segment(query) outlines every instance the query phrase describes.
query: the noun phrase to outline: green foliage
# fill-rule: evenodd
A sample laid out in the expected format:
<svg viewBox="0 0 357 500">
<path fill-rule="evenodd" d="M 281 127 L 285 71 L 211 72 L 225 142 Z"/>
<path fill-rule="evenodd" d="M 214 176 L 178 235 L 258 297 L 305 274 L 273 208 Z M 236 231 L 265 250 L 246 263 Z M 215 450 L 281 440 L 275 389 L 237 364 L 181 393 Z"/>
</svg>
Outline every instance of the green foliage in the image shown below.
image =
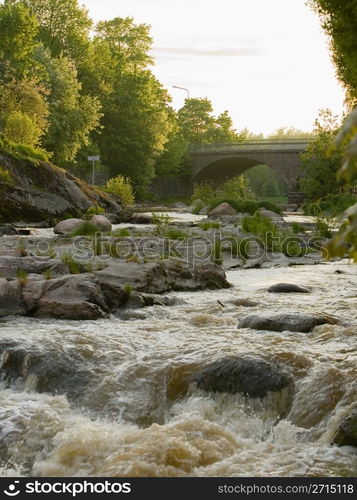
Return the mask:
<svg viewBox="0 0 357 500">
<path fill-rule="evenodd" d="M 318 14 L 320 18 L 322 26 L 330 39 L 330 45 L 334 62 L 336 67 L 338 77 L 346 88 L 350 103 L 357 103 L 357 69 L 356 65 L 357 55 L 357 43 L 356 39 L 357 21 L 355 0 L 345 0 L 342 2 L 339 0 L 310 0 L 310 4 Z"/>
<path fill-rule="evenodd" d="M 92 206 L 87 209 L 85 216 L 87 219 L 91 219 L 93 215 L 100 215 L 104 213 L 105 213 L 105 209 L 97 205 L 96 206 Z"/>
<path fill-rule="evenodd" d="M 105 186 L 105 190 L 110 194 L 115 196 L 119 198 L 123 206 L 133 205 L 135 201 L 135 198 L 133 190 L 130 179 L 125 177 L 121 175 L 119 175 L 114 178 L 110 179 Z"/>
<path fill-rule="evenodd" d="M 153 224 L 159 227 L 168 225 L 170 221 L 170 217 L 168 215 L 153 213 L 152 216 L 152 224 Z"/>
<path fill-rule="evenodd" d="M 261 198 L 277 196 L 281 196 L 286 195 L 287 189 L 282 180 L 272 169 L 265 165 L 257 165 L 244 173 L 244 177 L 248 182 L 249 187 L 256 197 Z"/>
<path fill-rule="evenodd" d="M 22 269 L 17 269 L 16 272 L 16 276 L 21 286 L 25 286 L 27 284 L 28 280 L 28 273 L 26 270 Z"/>
<path fill-rule="evenodd" d="M 31 118 L 31 117 L 26 114 L 19 111 L 11 112 L 7 118 L 4 130 L 4 133 L 9 140 L 13 141 L 17 140 L 18 142 L 32 146 L 35 146 L 39 143 L 42 132 L 41 130 Z"/>
<path fill-rule="evenodd" d="M 9 184 L 13 184 L 14 182 L 12 177 L 9 171 L 4 167 L 0 166 L 0 182 L 8 183 Z"/>
<path fill-rule="evenodd" d="M 173 240 L 185 240 L 189 237 L 188 233 L 180 229 L 176 228 L 169 228 L 164 230 L 164 231 L 160 233 L 160 236 Z"/>
<path fill-rule="evenodd" d="M 300 186 L 308 201 L 313 201 L 338 192 L 340 188 L 341 183 L 337 181 L 336 174 L 342 162 L 342 155 L 341 151 L 336 149 L 332 150 L 331 146 L 339 129 L 340 125 L 336 116 L 333 116 L 329 110 L 324 110 L 320 112 L 319 120 L 316 120 L 314 129 L 316 136 L 309 144 L 306 152 L 301 154 L 301 165 L 305 176 L 300 181 Z"/>
<path fill-rule="evenodd" d="M 221 241 L 217 240 L 219 241 L 215 241 L 212 250 L 212 255 L 211 257 L 213 262 L 218 265 L 222 265 L 223 260 L 222 259 L 222 248 Z"/>
<path fill-rule="evenodd" d="M 212 228 L 219 228 L 221 227 L 221 223 L 220 222 L 210 221 L 205 221 L 198 224 L 198 228 L 199 227 L 205 231 Z"/>
<path fill-rule="evenodd" d="M 215 198 L 215 191 L 211 183 L 207 181 L 203 181 L 203 182 L 195 184 L 194 187 L 192 198 L 191 198 L 193 202 L 196 200 L 201 200 L 205 205 L 209 205 L 212 204 Z M 204 207 L 202 206 L 201 205 L 200 209 Z"/>
<path fill-rule="evenodd" d="M 262 216 L 258 211 L 255 215 L 251 216 L 247 216 L 243 218 L 242 225 L 243 230 L 247 233 L 254 234 L 261 241 L 259 241 L 267 251 L 273 251 L 275 248 L 274 242 L 274 238 L 278 237 L 278 230 L 276 225 L 268 218 Z"/>
<path fill-rule="evenodd" d="M 292 225 L 292 229 L 294 234 L 304 233 L 305 231 L 303 225 L 297 222 L 293 222 Z"/>
<path fill-rule="evenodd" d="M 130 231 L 126 228 L 121 228 L 112 233 L 113 236 L 116 237 L 120 237 L 118 238 L 125 237 L 129 237 L 130 235 Z"/>
<path fill-rule="evenodd" d="M 123 286 L 123 290 L 125 291 L 127 298 L 128 299 L 132 296 L 134 289 L 132 285 L 128 283 Z"/>
<path fill-rule="evenodd" d="M 67 253 L 62 255 L 62 261 L 66 266 L 67 264 L 70 274 L 79 274 L 82 272 L 83 268 L 81 264 L 75 260 L 71 254 Z"/>
<path fill-rule="evenodd" d="M 316 227 L 319 235 L 324 238 L 331 238 L 332 234 L 331 235 L 330 225 L 327 219 L 319 218 L 317 218 L 316 221 Z"/>
<path fill-rule="evenodd" d="M 350 193 L 339 193 L 341 194 L 328 195 L 322 200 L 310 203 L 305 203 L 303 207 L 306 214 L 315 216 L 318 215 L 323 215 L 332 217 L 336 217 L 343 212 L 349 207 L 357 202 L 356 196 Z"/>
<path fill-rule="evenodd" d="M 85 236 L 94 236 L 97 232 L 98 234 L 98 227 L 93 223 L 89 221 L 84 221 L 70 236 L 70 237 Z"/>
</svg>

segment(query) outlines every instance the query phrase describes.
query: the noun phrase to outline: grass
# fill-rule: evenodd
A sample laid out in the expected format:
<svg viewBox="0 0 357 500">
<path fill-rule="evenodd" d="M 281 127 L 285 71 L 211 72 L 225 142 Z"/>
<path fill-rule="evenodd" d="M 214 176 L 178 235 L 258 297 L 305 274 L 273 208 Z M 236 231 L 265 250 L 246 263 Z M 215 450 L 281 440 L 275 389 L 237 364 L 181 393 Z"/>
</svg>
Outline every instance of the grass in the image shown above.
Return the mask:
<svg viewBox="0 0 357 500">
<path fill-rule="evenodd" d="M 49 153 L 43 150 L 38 148 L 34 148 L 28 145 L 21 144 L 12 142 L 5 137 L 4 134 L 0 134 L 0 150 L 12 157 L 19 160 L 26 160 L 38 165 L 40 161 L 48 162 L 50 157 Z"/>
<path fill-rule="evenodd" d="M 188 239 L 189 235 L 188 233 L 180 229 L 174 228 L 169 228 L 164 231 L 161 235 L 162 237 L 167 238 L 173 240 L 186 240 Z"/>
<path fill-rule="evenodd" d="M 105 213 L 105 209 L 97 205 L 95 206 L 93 206 L 89 207 L 85 215 L 86 218 L 89 219 L 93 216 L 96 215 L 100 215 L 104 213 Z"/>
<path fill-rule="evenodd" d="M 96 225 L 89 221 L 84 221 L 76 230 L 71 233 L 70 237 L 85 236 L 94 236 L 98 231 L 99 233 L 98 228 Z"/>
<path fill-rule="evenodd" d="M 217 229 L 221 227 L 221 223 L 220 222 L 210 221 L 206 221 L 201 223 L 197 226 L 199 227 L 205 231 L 206 231 L 212 228 L 217 228 Z"/>
<path fill-rule="evenodd" d="M 170 221 L 170 217 L 167 215 L 153 213 L 152 216 L 152 224 L 159 226 L 163 226 L 168 225 Z"/>
<path fill-rule="evenodd" d="M 276 225 L 268 218 L 263 216 L 259 213 L 257 213 L 253 216 L 247 216 L 243 218 L 242 225 L 243 230 L 247 233 L 254 234 L 260 241 L 264 247 L 268 251 L 273 251 L 275 248 L 275 239 L 280 235 Z"/>
<path fill-rule="evenodd" d="M 317 218 L 316 221 L 316 226 L 318 233 L 321 237 L 326 238 L 328 239 L 332 237 L 332 233 L 331 233 L 329 224 L 325 219 L 321 218 Z"/>
<path fill-rule="evenodd" d="M 112 233 L 112 236 L 117 237 L 129 237 L 130 235 L 130 231 L 126 228 L 121 228 Z"/>
<path fill-rule="evenodd" d="M 212 261 L 216 264 L 221 265 L 222 263 L 222 248 L 221 243 L 220 241 L 216 241 L 213 247 L 212 256 Z"/>
<path fill-rule="evenodd" d="M 42 274 L 45 280 L 51 280 L 53 277 L 51 270 L 47 269 L 49 270 L 45 270 Z"/>
<path fill-rule="evenodd" d="M 305 233 L 305 229 L 303 225 L 297 222 L 293 222 L 292 225 L 292 229 L 293 233 L 297 234 L 301 233 Z"/>
<path fill-rule="evenodd" d="M 132 285 L 128 283 L 123 286 L 123 290 L 124 290 L 127 296 L 127 300 L 131 297 L 134 290 Z"/>
<path fill-rule="evenodd" d="M 26 243 L 22 239 L 18 242 L 17 246 L 17 250 L 18 254 L 22 257 L 24 257 L 28 255 L 28 252 L 26 247 Z"/>
<path fill-rule="evenodd" d="M 27 284 L 28 280 L 28 272 L 25 270 L 21 269 L 17 269 L 16 274 L 16 276 L 21 286 L 25 286 Z"/>
<path fill-rule="evenodd" d="M 82 272 L 83 268 L 81 264 L 74 260 L 71 254 L 67 253 L 62 255 L 62 259 L 63 263 L 67 265 L 69 270 L 70 274 L 79 274 Z"/>
</svg>

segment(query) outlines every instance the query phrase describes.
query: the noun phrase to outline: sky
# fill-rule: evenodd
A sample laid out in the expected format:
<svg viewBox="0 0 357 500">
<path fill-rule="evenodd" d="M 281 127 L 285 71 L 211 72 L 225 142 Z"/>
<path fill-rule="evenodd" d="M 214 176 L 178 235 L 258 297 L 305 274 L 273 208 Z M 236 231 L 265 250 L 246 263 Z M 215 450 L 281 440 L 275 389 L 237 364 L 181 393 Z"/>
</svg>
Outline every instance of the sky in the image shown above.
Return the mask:
<svg viewBox="0 0 357 500">
<path fill-rule="evenodd" d="M 152 54 L 155 59 L 154 73 L 168 90 L 173 100 L 173 106 L 179 110 L 188 94 L 184 90 L 174 89 L 173 85 L 187 88 L 191 97 L 206 97 L 211 100 L 216 114 L 228 110 L 237 131 L 245 127 L 254 132 L 267 134 L 281 127 L 293 127 L 310 132 L 320 109 L 327 108 L 340 115 L 343 109 L 344 92 L 336 78 L 328 47 L 328 41 L 321 29 L 317 15 L 305 4 L 307 0 L 97 0 L 81 0 L 95 21 L 131 16 L 139 23 L 149 23 L 154 41 Z"/>
</svg>

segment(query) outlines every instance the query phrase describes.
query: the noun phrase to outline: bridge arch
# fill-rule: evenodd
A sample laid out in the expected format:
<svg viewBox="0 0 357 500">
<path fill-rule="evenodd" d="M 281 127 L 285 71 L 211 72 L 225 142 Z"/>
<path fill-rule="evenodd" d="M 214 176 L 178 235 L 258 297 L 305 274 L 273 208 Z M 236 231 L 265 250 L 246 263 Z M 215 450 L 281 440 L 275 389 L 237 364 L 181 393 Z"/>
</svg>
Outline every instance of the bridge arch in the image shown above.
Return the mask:
<svg viewBox="0 0 357 500">
<path fill-rule="evenodd" d="M 286 188 L 287 192 L 291 185 L 291 181 L 283 170 L 274 166 L 275 165 L 250 157 L 245 157 L 233 156 L 214 160 L 200 168 L 195 174 L 192 179 L 194 184 L 206 181 L 211 182 L 215 187 L 234 177 L 242 175 L 253 167 L 260 165 L 265 165 L 275 172 Z"/>
</svg>

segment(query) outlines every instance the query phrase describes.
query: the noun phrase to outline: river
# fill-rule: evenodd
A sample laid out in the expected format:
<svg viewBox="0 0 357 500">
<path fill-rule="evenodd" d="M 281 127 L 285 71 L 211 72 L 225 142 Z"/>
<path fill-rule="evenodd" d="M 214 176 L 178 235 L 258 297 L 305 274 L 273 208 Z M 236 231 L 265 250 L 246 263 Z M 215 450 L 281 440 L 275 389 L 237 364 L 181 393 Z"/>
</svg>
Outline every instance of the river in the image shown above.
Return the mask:
<svg viewBox="0 0 357 500">
<path fill-rule="evenodd" d="M 357 475 L 357 449 L 330 445 L 336 427 L 351 403 L 357 400 L 356 326 L 357 322 L 357 266 L 342 261 L 311 266 L 239 270 L 227 273 L 232 289 L 189 293 L 174 293 L 176 304 L 170 307 L 154 306 L 142 310 L 127 321 L 114 317 L 104 320 L 84 322 L 7 318 L 0 322 L 0 341 L 3 348 L 2 367 L 15 355 L 16 376 L 7 371 L 7 379 L 3 378 L 0 406 L 0 429 L 1 475 L 84 476 L 325 476 Z M 277 399 L 245 400 L 237 395 L 205 393 L 188 384 L 189 376 L 201 365 L 223 357 L 243 353 L 255 354 L 285 364 L 294 373 L 295 389 L 292 405 L 285 419 L 277 419 L 277 410 L 284 402 Z M 310 334 L 261 332 L 237 328 L 239 319 L 247 314 L 291 310 L 325 312 L 345 319 L 346 326 L 327 325 L 318 327 Z M 271 284 L 284 281 L 311 287 L 312 294 L 269 294 L 265 289 Z M 232 304 L 238 298 L 253 299 L 260 304 L 253 309 Z"/>
</svg>

